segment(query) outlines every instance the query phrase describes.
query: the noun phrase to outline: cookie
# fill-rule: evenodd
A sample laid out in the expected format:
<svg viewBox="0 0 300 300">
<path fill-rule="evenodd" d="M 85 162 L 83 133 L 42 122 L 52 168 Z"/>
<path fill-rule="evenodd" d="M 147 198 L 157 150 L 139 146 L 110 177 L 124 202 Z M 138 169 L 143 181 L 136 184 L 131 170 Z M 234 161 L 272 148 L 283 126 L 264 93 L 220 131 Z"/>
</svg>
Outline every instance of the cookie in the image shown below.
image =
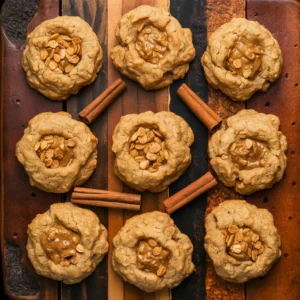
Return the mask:
<svg viewBox="0 0 300 300">
<path fill-rule="evenodd" d="M 180 232 L 168 214 L 156 211 L 135 216 L 127 220 L 125 224 L 113 239 L 113 249 L 112 262 L 114 270 L 126 281 L 149 293 L 165 288 L 165 287 L 172 288 L 180 284 L 181 281 L 192 273 L 195 268 L 192 259 L 193 246 L 189 238 L 184 234 Z"/>
<path fill-rule="evenodd" d="M 182 28 L 178 21 L 167 12 L 158 8 L 146 5 L 141 5 L 122 16 L 116 28 L 116 37 L 120 44 L 111 50 L 111 56 L 113 63 L 118 70 L 125 76 L 140 83 L 144 89 L 148 90 L 159 89 L 170 85 L 173 81 L 183 77 L 187 72 L 189 68 L 189 63 L 195 56 L 195 49 L 192 42 L 192 34 L 190 29 Z"/>
<path fill-rule="evenodd" d="M 182 175 L 189 165 L 191 161 L 190 147 L 194 140 L 194 134 L 188 124 L 179 116 L 173 113 L 164 111 L 155 114 L 149 111 L 141 114 L 130 114 L 122 117 L 114 130 L 112 150 L 115 154 L 115 174 L 124 182 L 132 188 L 138 191 L 148 190 L 152 192 L 159 192 L 165 189 Z"/>
<path fill-rule="evenodd" d="M 210 159 L 210 163 L 220 180 L 228 187 L 234 187 L 235 191 L 243 195 L 247 195 L 262 189 L 271 188 L 274 184 L 282 179 L 286 166 L 286 156 L 287 144 L 286 137 L 279 131 L 280 121 L 276 115 L 259 113 L 254 110 L 242 110 L 235 115 L 227 119 L 227 123 L 223 125 L 221 129 L 212 135 L 208 145 L 208 152 Z"/>
<path fill-rule="evenodd" d="M 92 83 L 95 79 L 102 65 L 103 53 L 97 37 L 88 23 L 87 23 L 79 17 L 67 16 L 61 16 L 46 21 L 38 26 L 27 36 L 26 45 L 23 55 L 22 64 L 26 74 L 29 85 L 51 100 L 62 100 L 67 98 L 73 94 L 77 94 L 81 87 Z"/>
<path fill-rule="evenodd" d="M 29 177 L 31 185 L 39 188 L 47 192 L 60 193 L 68 192 L 72 187 L 82 185 L 92 174 L 97 164 L 97 146 L 98 140 L 84 123 L 72 119 L 70 114 L 63 112 L 51 113 L 53 112 L 47 112 L 39 114 L 30 120 L 22 138 L 16 145 L 16 155 L 18 160 L 24 167 Z"/>
<path fill-rule="evenodd" d="M 70 203 L 57 203 L 50 206 L 49 210 L 42 214 L 38 214 L 28 226 L 28 235 L 27 250 L 28 256 L 35 270 L 39 275 L 56 280 L 60 280 L 66 284 L 73 284 L 81 281 L 92 273 L 108 251 L 107 232 L 106 228 L 101 224 L 96 214 L 89 210 L 80 208 Z"/>
<path fill-rule="evenodd" d="M 208 41 L 207 48 L 202 57 L 201 62 L 205 72 L 206 79 L 213 88 L 218 89 L 235 101 L 246 101 L 258 90 L 266 91 L 269 87 L 280 75 L 283 61 L 280 46 L 276 40 L 266 28 L 255 21 L 249 21 L 243 18 L 234 18 L 229 22 L 224 24 L 212 34 Z"/>
<path fill-rule="evenodd" d="M 280 238 L 277 232 L 272 214 L 266 209 L 261 209 L 242 200 L 229 200 L 223 202 L 218 206 L 214 208 L 210 214 L 206 217 L 205 222 L 206 235 L 204 241 L 204 246 L 207 253 L 213 262 L 216 273 L 225 280 L 237 283 L 242 283 L 256 277 L 263 276 L 268 272 L 272 265 L 281 255 L 280 246 Z"/>
</svg>

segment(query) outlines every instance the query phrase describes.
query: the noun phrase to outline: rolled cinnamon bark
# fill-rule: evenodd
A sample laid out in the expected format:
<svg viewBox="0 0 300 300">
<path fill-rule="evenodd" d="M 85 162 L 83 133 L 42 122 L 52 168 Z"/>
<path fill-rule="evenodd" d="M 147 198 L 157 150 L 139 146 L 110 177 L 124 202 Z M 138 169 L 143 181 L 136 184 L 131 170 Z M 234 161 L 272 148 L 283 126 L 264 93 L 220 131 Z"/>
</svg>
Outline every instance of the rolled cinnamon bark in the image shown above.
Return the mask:
<svg viewBox="0 0 300 300">
<path fill-rule="evenodd" d="M 222 119 L 192 91 L 186 84 L 182 84 L 177 91 L 178 96 L 181 98 L 192 111 L 200 120 L 211 132 L 214 128 L 222 122 Z"/>
<path fill-rule="evenodd" d="M 164 201 L 163 202 L 166 208 L 166 211 L 170 214 L 177 210 L 191 201 L 200 195 L 217 185 L 217 182 L 213 176 L 210 172 L 207 172 L 207 173 L 189 185 L 172 196 Z"/>
<path fill-rule="evenodd" d="M 92 102 L 79 113 L 78 116 L 83 119 L 84 122 L 88 124 L 92 123 L 104 110 L 108 105 L 114 101 L 117 97 L 119 95 L 126 89 L 126 84 L 120 79 L 118 79 L 102 93 Z"/>
</svg>

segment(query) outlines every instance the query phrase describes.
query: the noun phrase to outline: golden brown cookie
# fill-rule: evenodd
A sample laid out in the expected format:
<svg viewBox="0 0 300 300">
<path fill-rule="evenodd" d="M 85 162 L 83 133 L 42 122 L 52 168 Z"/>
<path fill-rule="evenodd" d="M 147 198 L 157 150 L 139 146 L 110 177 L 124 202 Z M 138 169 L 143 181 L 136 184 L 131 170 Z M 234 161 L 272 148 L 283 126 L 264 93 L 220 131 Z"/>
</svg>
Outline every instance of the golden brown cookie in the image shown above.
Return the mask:
<svg viewBox="0 0 300 300">
<path fill-rule="evenodd" d="M 111 50 L 111 57 L 114 65 L 122 74 L 140 83 L 144 89 L 148 90 L 159 89 L 170 85 L 173 81 L 183 77 L 187 72 L 189 68 L 189 63 L 195 56 L 195 49 L 192 42 L 192 34 L 190 29 L 183 29 L 178 21 L 167 12 L 158 8 L 146 5 L 141 5 L 122 16 L 116 28 L 116 36 L 120 44 Z"/>
<path fill-rule="evenodd" d="M 193 246 L 187 235 L 181 233 L 168 214 L 156 211 L 135 216 L 127 220 L 125 224 L 120 230 L 113 240 L 113 248 L 112 263 L 115 271 L 119 273 L 123 279 L 135 285 L 139 288 L 147 292 L 153 292 L 164 288 L 165 287 L 172 288 L 180 284 L 180 282 L 191 274 L 195 269 L 192 259 Z"/>
<path fill-rule="evenodd" d="M 97 37 L 88 23 L 78 17 L 68 16 L 61 16 L 46 21 L 38 26 L 27 36 L 26 47 L 23 53 L 23 67 L 26 73 L 30 86 L 52 100 L 64 100 L 72 94 L 77 94 L 81 87 L 92 83 L 95 79 L 102 65 L 103 53 Z"/>
<path fill-rule="evenodd" d="M 287 149 L 287 144 L 286 137 L 279 131 L 280 121 L 276 115 L 259 113 L 254 110 L 242 110 L 235 115 L 227 119 L 227 123 L 218 131 L 212 135 L 208 145 L 208 153 L 211 160 L 210 162 L 219 179 L 227 186 L 232 187 L 239 193 L 246 195 L 262 189 L 271 188 L 274 184 L 282 179 L 286 166 L 286 158 L 285 153 Z"/>
<path fill-rule="evenodd" d="M 243 200 L 229 200 L 223 202 L 218 206 L 206 217 L 205 222 L 206 234 L 204 242 L 205 250 L 212 260 L 217 274 L 225 280 L 238 283 L 242 283 L 256 277 L 265 275 L 272 265 L 281 255 L 280 246 L 280 238 L 274 225 L 274 220 L 272 214 L 266 209 L 260 209 L 253 205 L 249 204 Z"/>
<path fill-rule="evenodd" d="M 84 123 L 72 119 L 70 114 L 63 112 L 52 113 L 48 112 L 39 114 L 30 120 L 22 138 L 16 145 L 16 155 L 19 161 L 24 167 L 30 179 L 30 184 L 48 192 L 59 193 L 63 193 L 67 192 L 74 186 L 78 186 L 84 183 L 91 175 L 96 167 L 97 161 L 97 146 L 98 140 Z"/>
<path fill-rule="evenodd" d="M 190 147 L 194 140 L 194 135 L 191 128 L 181 117 L 166 111 L 155 113 L 149 111 L 141 114 L 130 114 L 122 117 L 114 130 L 112 150 L 116 154 L 115 163 L 115 173 L 121 180 L 134 189 L 140 191 L 148 190 L 152 192 L 159 192 L 165 189 L 182 175 L 189 165 L 191 161 Z"/>
<path fill-rule="evenodd" d="M 38 214 L 28 226 L 28 235 L 27 250 L 28 256 L 37 274 L 56 280 L 60 280 L 67 284 L 73 284 L 81 281 L 92 273 L 96 267 L 102 260 L 108 249 L 107 234 L 107 230 L 100 222 L 96 214 L 89 210 L 80 208 L 70 203 L 57 203 L 50 206 L 49 210 L 42 214 Z"/>
<path fill-rule="evenodd" d="M 206 79 L 213 88 L 221 90 L 225 94 L 229 96 L 232 100 L 240 101 L 244 101 L 248 99 L 258 90 L 266 91 L 271 83 L 275 81 L 280 75 L 282 67 L 282 57 L 279 45 L 270 32 L 266 28 L 255 21 L 249 21 L 243 18 L 235 18 L 223 25 L 212 34 L 208 41 L 208 46 L 202 57 L 201 62 L 205 72 Z"/>
</svg>

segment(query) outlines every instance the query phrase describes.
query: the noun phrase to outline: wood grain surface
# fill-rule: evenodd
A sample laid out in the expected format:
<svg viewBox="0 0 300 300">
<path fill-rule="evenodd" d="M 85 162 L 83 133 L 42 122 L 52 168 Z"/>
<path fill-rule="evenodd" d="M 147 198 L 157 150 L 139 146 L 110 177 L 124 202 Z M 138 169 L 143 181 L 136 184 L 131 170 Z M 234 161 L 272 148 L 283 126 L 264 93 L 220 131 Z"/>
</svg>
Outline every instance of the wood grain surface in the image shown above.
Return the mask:
<svg viewBox="0 0 300 300">
<path fill-rule="evenodd" d="M 133 192 L 130 188 L 122 184 L 114 174 L 113 167 L 114 156 L 111 150 L 113 131 L 121 116 L 132 113 L 141 113 L 149 110 L 156 112 L 163 110 L 168 110 L 168 88 L 158 91 L 145 91 L 136 83 L 126 79 L 127 91 L 116 101 L 108 108 L 108 165 L 108 186 L 109 190 L 118 191 Z M 170 294 L 167 289 L 158 293 L 149 294 L 142 291 L 130 284 L 124 283 L 114 271 L 111 264 L 112 247 L 111 245 L 109 252 L 108 283 L 108 300 L 120 299 L 131 300 L 131 299 L 160 300 L 170 299 Z M 128 0 L 118 1 L 108 2 L 108 56 L 110 51 L 117 43 L 115 36 L 115 29 L 118 21 L 122 15 L 136 7 L 143 4 L 157 6 L 168 10 L 168 1 L 143 0 L 139 1 Z M 114 237 L 126 220 L 137 213 L 110 209 L 108 216 L 108 227 L 110 244 Z M 168 196 L 168 192 L 165 191 L 159 194 L 155 194 L 144 192 L 142 196 L 142 212 L 157 210 L 162 208 L 160 202 Z M 120 76 L 110 61 L 108 65 L 108 82 L 111 83 Z"/>
<path fill-rule="evenodd" d="M 249 0 L 247 7 L 247 18 L 257 21 L 266 27 L 279 42 L 284 60 L 282 72 L 279 80 L 272 84 L 266 93 L 257 93 L 247 103 L 247 107 L 265 113 L 276 114 L 281 120 L 281 130 L 288 140 L 287 167 L 283 180 L 270 189 L 259 192 L 247 197 L 247 201 L 261 207 L 266 208 L 273 214 L 278 231 L 281 238 L 282 248 L 282 256 L 266 276 L 250 281 L 246 286 L 246 299 L 266 299 L 271 296 L 276 299 L 293 300 L 300 299 L 300 279 L 299 275 L 300 255 L 300 237 L 299 233 L 300 217 L 299 177 L 300 157 L 300 125 L 299 121 L 300 111 L 300 54 L 299 50 L 300 44 L 300 3 L 295 1 L 267 1 Z"/>
<path fill-rule="evenodd" d="M 4 278 L 4 285 L 7 295 L 12 299 L 24 299 L 24 295 L 31 299 L 56 299 L 58 294 L 57 283 L 51 280 L 36 276 L 27 258 L 25 247 L 27 240 L 27 226 L 36 214 L 46 211 L 52 203 L 61 202 L 61 195 L 44 192 L 30 186 L 28 177 L 24 169 L 15 156 L 15 146 L 22 136 L 24 130 L 27 126 L 27 122 L 37 114 L 46 111 L 58 111 L 62 109 L 62 103 L 50 101 L 29 87 L 26 78 L 25 73 L 22 69 L 22 55 L 23 47 L 19 48 L 10 42 L 2 30 L 1 35 L 4 42 L 1 51 L 1 57 L 3 61 L 1 71 L 4 82 L 1 86 L 2 122 L 2 133 L 6 133 L 2 136 L 2 172 L 4 171 L 1 184 L 2 189 L 1 214 L 1 244 Z M 29 25 L 28 30 L 30 31 L 40 23 L 59 14 L 59 1 L 42 0 L 36 16 Z"/>
<path fill-rule="evenodd" d="M 300 300 L 299 279 L 300 248 L 298 231 L 300 207 L 297 193 L 299 157 L 299 129 L 297 117 L 300 112 L 300 90 L 299 83 L 300 57 L 299 53 L 300 37 L 300 4 L 291 0 L 247 0 L 232 0 L 225 1 L 209 0 L 131 0 L 40 0 L 39 10 L 28 27 L 28 32 L 44 20 L 60 15 L 79 16 L 89 23 L 98 37 L 103 51 L 103 66 L 94 83 L 81 89 L 79 93 L 62 102 L 50 101 L 29 87 L 21 63 L 23 47 L 14 46 L 2 30 L 1 35 L 1 163 L 1 246 L 5 290 L 10 299 L 83 300 L 170 300 L 202 300 L 206 299 L 259 300 L 270 297 L 275 300 Z M 267 113 L 274 113 L 280 117 L 283 131 L 289 142 L 287 171 L 284 180 L 270 190 L 257 193 L 246 199 L 258 206 L 267 208 L 273 213 L 282 241 L 282 257 L 264 278 L 251 281 L 245 285 L 238 285 L 225 282 L 216 275 L 211 262 L 206 258 L 203 246 L 205 232 L 204 219 L 211 209 L 226 199 L 243 198 L 221 184 L 207 194 L 202 196 L 171 215 L 179 229 L 190 237 L 194 245 L 193 259 L 197 271 L 170 292 L 168 289 L 148 294 L 125 282 L 114 271 L 111 264 L 111 241 L 127 219 L 133 216 L 136 212 L 99 208 L 92 209 L 108 229 L 110 251 L 91 276 L 79 284 L 65 285 L 35 275 L 26 255 L 27 226 L 37 213 L 44 213 L 53 202 L 70 201 L 70 194 L 60 195 L 45 193 L 30 186 L 27 174 L 15 158 L 15 144 L 21 138 L 29 120 L 35 115 L 44 111 L 68 110 L 76 120 L 78 112 L 100 94 L 109 85 L 121 76 L 113 66 L 109 53 L 116 44 L 115 29 L 118 21 L 124 13 L 142 4 L 148 4 L 168 10 L 183 26 L 191 29 L 197 54 L 185 78 L 177 81 L 168 88 L 157 91 L 145 91 L 136 83 L 122 77 L 128 87 L 127 91 L 110 105 L 90 127 L 99 140 L 97 170 L 84 186 L 115 191 L 134 192 L 115 177 L 113 169 L 112 134 L 122 115 L 152 111 L 170 110 L 183 117 L 195 132 L 195 142 L 191 148 L 193 159 L 189 169 L 167 191 L 157 194 L 146 192 L 142 194 L 142 211 L 164 210 L 162 201 L 206 173 L 208 169 L 207 145 L 208 131 L 175 93 L 177 89 L 184 81 L 224 119 L 245 107 L 245 103 L 233 102 L 221 93 L 208 88 L 200 63 L 200 59 L 207 45 L 207 39 L 214 30 L 234 17 L 246 17 L 260 22 L 268 28 L 279 42 L 283 52 L 284 66 L 281 78 L 265 93 L 256 93 L 246 106 Z M 38 0 L 28 0 L 31 4 Z"/>
<path fill-rule="evenodd" d="M 62 0 L 61 14 L 71 16 L 79 16 L 87 22 L 92 27 L 98 38 L 103 51 L 103 65 L 96 79 L 93 84 L 83 88 L 78 94 L 70 97 L 64 104 L 64 109 L 72 114 L 73 118 L 79 120 L 78 113 L 102 92 L 107 88 L 107 64 L 108 60 L 107 51 L 107 5 L 106 1 L 76 1 Z M 61 298 L 66 300 L 70 299 L 74 300 L 78 299 L 94 299 L 107 298 L 107 255 L 93 273 L 87 279 L 76 285 L 69 285 L 61 284 Z M 107 109 L 89 126 L 98 139 L 98 160 L 96 169 L 91 178 L 83 185 L 87 187 L 107 190 Z M 107 209 L 103 208 L 97 208 L 85 207 L 94 211 L 100 219 L 102 224 L 107 228 Z M 70 201 L 71 197 L 71 193 L 66 194 L 66 201 Z"/>
</svg>

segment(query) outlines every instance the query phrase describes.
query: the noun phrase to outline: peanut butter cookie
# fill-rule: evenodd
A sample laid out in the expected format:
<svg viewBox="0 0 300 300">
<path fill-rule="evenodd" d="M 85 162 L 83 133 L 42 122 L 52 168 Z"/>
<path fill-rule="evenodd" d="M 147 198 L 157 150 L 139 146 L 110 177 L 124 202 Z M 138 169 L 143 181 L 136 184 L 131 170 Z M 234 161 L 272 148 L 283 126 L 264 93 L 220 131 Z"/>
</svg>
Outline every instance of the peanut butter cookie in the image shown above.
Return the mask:
<svg viewBox="0 0 300 300">
<path fill-rule="evenodd" d="M 113 240 L 113 248 L 112 263 L 115 271 L 119 273 L 123 279 L 135 285 L 139 288 L 150 293 L 164 288 L 165 287 L 172 288 L 180 284 L 180 282 L 191 274 L 195 269 L 192 259 L 193 246 L 187 235 L 181 233 L 168 214 L 157 211 L 137 215 L 126 221 L 126 223 L 120 230 Z"/>
<path fill-rule="evenodd" d="M 29 176 L 30 184 L 39 188 L 47 192 L 62 193 L 68 192 L 74 186 L 82 185 L 91 175 L 96 167 L 97 161 L 97 146 L 98 140 L 84 123 L 72 119 L 70 114 L 63 112 L 52 113 L 47 112 L 39 114 L 30 120 L 22 138 L 16 145 L 16 155 L 19 161 L 24 167 Z"/>
<path fill-rule="evenodd" d="M 227 119 L 227 124 L 222 126 L 220 130 L 213 134 L 208 145 L 208 153 L 211 160 L 210 162 L 219 179 L 227 186 L 232 187 L 239 193 L 246 195 L 262 189 L 271 188 L 274 184 L 282 179 L 286 166 L 286 157 L 287 143 L 286 138 L 279 130 L 280 122 L 278 117 L 274 115 L 259 113 L 253 110 L 242 110 L 235 115 Z"/>
<path fill-rule="evenodd" d="M 23 53 L 23 67 L 26 73 L 30 86 L 52 100 L 64 100 L 72 94 L 77 94 L 81 87 L 92 83 L 95 79 L 102 65 L 102 61 L 103 53 L 97 37 L 90 26 L 85 21 L 78 17 L 65 16 L 61 16 L 46 21 L 38 26 L 27 36 L 26 47 Z"/>
<path fill-rule="evenodd" d="M 181 176 L 190 164 L 191 158 L 190 147 L 194 140 L 194 135 L 191 128 L 181 117 L 166 111 L 155 113 L 149 111 L 141 114 L 130 114 L 122 117 L 114 130 L 112 150 L 116 154 L 115 165 L 115 173 L 121 180 L 134 189 L 140 191 L 148 190 L 152 192 L 159 192 L 167 188 L 170 184 Z"/>
<path fill-rule="evenodd" d="M 108 250 L 107 231 L 98 218 L 92 211 L 80 208 L 70 203 L 57 203 L 50 206 L 49 210 L 42 214 L 38 214 L 28 226 L 28 235 L 27 250 L 28 256 L 36 272 L 40 275 L 56 280 L 60 280 L 67 284 L 73 284 L 81 281 L 92 273 L 96 267 L 102 260 Z"/>
<path fill-rule="evenodd" d="M 159 89 L 170 85 L 173 81 L 183 77 L 187 72 L 189 68 L 189 63 L 195 56 L 195 49 L 192 43 L 192 34 L 189 28 L 183 29 L 177 20 L 171 16 L 169 12 L 151 6 L 143 5 L 134 9 L 122 16 L 116 28 L 116 37 L 120 44 L 111 50 L 111 57 L 114 65 L 122 74 L 140 83 L 144 89 L 148 90 Z"/>
<path fill-rule="evenodd" d="M 271 83 L 275 81 L 280 75 L 282 67 L 282 57 L 279 45 L 270 32 L 266 28 L 255 21 L 249 21 L 243 18 L 235 18 L 223 25 L 212 34 L 208 41 L 208 46 L 202 57 L 201 62 L 205 72 L 206 79 L 215 89 L 219 89 L 233 100 L 240 101 L 244 101 L 248 99 L 258 90 L 266 91 Z"/>
<path fill-rule="evenodd" d="M 265 275 L 272 265 L 281 255 L 280 246 L 280 238 L 274 225 L 274 220 L 272 215 L 267 209 L 260 209 L 253 205 L 249 204 L 243 200 L 229 200 L 223 202 L 218 206 L 206 217 L 205 222 L 206 234 L 204 242 L 204 246 L 206 251 L 212 260 L 217 274 L 225 280 L 238 283 L 242 283 L 256 277 Z"/>
</svg>

